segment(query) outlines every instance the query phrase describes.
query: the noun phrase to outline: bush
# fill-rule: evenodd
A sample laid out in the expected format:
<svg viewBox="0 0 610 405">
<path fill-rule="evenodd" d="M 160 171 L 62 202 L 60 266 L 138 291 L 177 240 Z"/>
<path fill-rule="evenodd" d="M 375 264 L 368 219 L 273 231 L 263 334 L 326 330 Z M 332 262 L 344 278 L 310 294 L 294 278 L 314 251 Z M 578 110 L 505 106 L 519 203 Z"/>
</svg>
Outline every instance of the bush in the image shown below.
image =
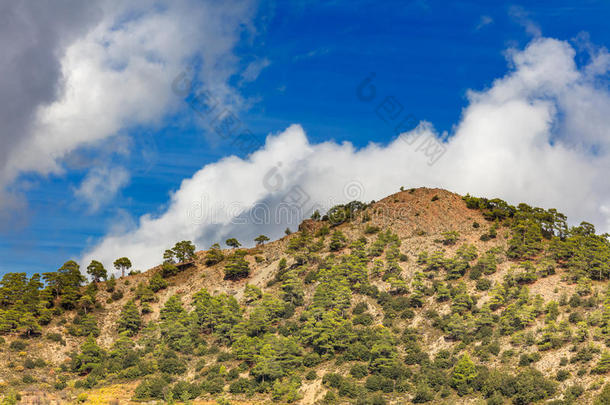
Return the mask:
<svg viewBox="0 0 610 405">
<path fill-rule="evenodd" d="M 149 282 L 149 286 L 152 291 L 156 293 L 157 292 L 161 290 L 166 288 L 168 285 L 168 281 L 164 280 L 160 273 L 156 273 L 150 280 Z"/>
<path fill-rule="evenodd" d="M 455 245 L 455 244 L 459 238 L 459 233 L 456 231 L 450 231 L 442 233 L 442 239 L 440 240 L 443 245 L 450 246 Z"/>
<path fill-rule="evenodd" d="M 335 373 L 328 373 L 323 376 L 323 377 L 322 381 L 323 385 L 333 388 L 339 388 L 343 379 L 344 378 L 340 375 Z"/>
<path fill-rule="evenodd" d="M 122 290 L 114 290 L 111 295 L 112 300 L 117 301 L 123 298 L 124 294 Z"/>
<path fill-rule="evenodd" d="M 245 378 L 238 378 L 238 379 L 231 383 L 229 387 L 229 392 L 233 394 L 248 393 L 249 391 L 253 389 L 253 385 L 251 381 L 249 379 Z"/>
<path fill-rule="evenodd" d="M 224 255 L 221 250 L 219 244 L 214 244 L 206 254 L 204 261 L 207 266 L 211 266 L 215 264 L 220 263 L 223 259 L 224 261 Z"/>
<path fill-rule="evenodd" d="M 31 384 L 35 382 L 36 382 L 36 380 L 32 375 L 26 374 L 22 376 L 22 382 L 26 384 Z"/>
<path fill-rule="evenodd" d="M 189 383 L 185 381 L 178 381 L 172 389 L 173 398 L 184 400 L 188 400 L 196 398 L 201 394 L 201 390 L 198 384 L 193 383 Z"/>
<path fill-rule="evenodd" d="M 179 269 L 176 265 L 172 264 L 174 263 L 164 262 L 162 266 L 161 273 L 162 278 L 166 278 L 174 276 L 179 273 Z"/>
<path fill-rule="evenodd" d="M 575 399 L 579 397 L 584 393 L 585 389 L 580 385 L 573 385 L 569 387 L 568 387 L 566 391 L 566 397 L 571 399 Z"/>
<path fill-rule="evenodd" d="M 183 361 L 178 358 L 174 352 L 168 351 L 164 355 L 161 359 L 158 360 L 158 366 L 159 370 L 165 373 L 177 375 L 185 373 L 187 368 Z"/>
<path fill-rule="evenodd" d="M 360 398 L 356 401 L 356 405 L 386 405 L 387 401 L 385 400 L 381 394 L 374 394 L 364 398 Z"/>
<path fill-rule="evenodd" d="M 65 346 L 67 344 L 60 333 L 48 333 L 46 336 L 47 339 L 52 341 L 57 342 Z"/>
<path fill-rule="evenodd" d="M 351 398 L 356 398 L 361 394 L 361 390 L 359 386 L 351 379 L 347 378 L 343 378 L 338 389 L 338 394 L 341 396 Z"/>
<path fill-rule="evenodd" d="M 23 351 L 28 345 L 27 343 L 21 340 L 14 340 L 14 341 L 10 343 L 9 348 L 14 351 Z"/>
<path fill-rule="evenodd" d="M 311 370 L 305 375 L 306 380 L 316 380 L 318 378 L 317 374 L 315 370 Z"/>
<path fill-rule="evenodd" d="M 227 373 L 226 380 L 229 381 L 234 380 L 239 377 L 239 371 L 237 368 L 233 368 Z"/>
<path fill-rule="evenodd" d="M 594 405 L 605 405 L 610 404 L 610 383 L 606 383 L 599 395 L 596 399 L 594 403 Z"/>
<path fill-rule="evenodd" d="M 367 313 L 357 315 L 353 317 L 352 321 L 353 325 L 361 325 L 368 326 L 372 324 L 374 320 L 373 316 Z"/>
<path fill-rule="evenodd" d="M 225 279 L 230 280 L 237 280 L 248 277 L 250 273 L 249 263 L 246 261 L 244 257 L 246 253 L 242 251 L 237 251 L 229 257 L 227 262 L 225 266 Z"/>
<path fill-rule="evenodd" d="M 424 382 L 420 382 L 416 387 L 414 394 L 414 398 L 412 400 L 413 403 L 425 403 L 434 400 L 434 393 L 430 387 Z"/>
<path fill-rule="evenodd" d="M 481 278 L 477 280 L 476 286 L 477 290 L 482 291 L 487 291 L 490 289 L 492 285 L 492 281 L 489 279 L 485 278 Z"/>
<path fill-rule="evenodd" d="M 364 230 L 364 233 L 367 234 L 372 234 L 376 233 L 381 229 L 377 226 L 369 225 L 367 225 Z"/>
<path fill-rule="evenodd" d="M 223 392 L 224 384 L 224 380 L 220 377 L 211 377 L 204 381 L 201 386 L 204 391 L 209 393 L 212 394 L 217 394 Z"/>
<path fill-rule="evenodd" d="M 368 306 L 366 302 L 364 301 L 362 301 L 357 304 L 354 307 L 352 311 L 353 314 L 356 315 L 364 313 L 368 308 Z"/>
<path fill-rule="evenodd" d="M 337 251 L 345 247 L 346 243 L 346 238 L 344 234 L 340 231 L 338 230 L 332 234 L 330 241 L 329 248 L 332 251 Z"/>
<path fill-rule="evenodd" d="M 272 399 L 276 401 L 281 401 L 286 403 L 290 403 L 300 400 L 301 396 L 298 391 L 300 387 L 300 382 L 295 379 L 285 379 L 283 380 L 277 380 L 273 383 L 272 390 Z"/>
<path fill-rule="evenodd" d="M 148 377 L 141 382 L 136 388 L 134 394 L 134 399 L 139 400 L 162 399 L 164 398 L 164 389 L 167 385 L 167 381 L 160 377 Z"/>
<path fill-rule="evenodd" d="M 523 405 L 532 403 L 552 396 L 555 392 L 555 384 L 551 381 L 545 378 L 540 371 L 530 368 L 520 373 L 515 377 L 514 382 L 515 396 L 514 394 L 513 402 L 517 405 Z"/>
<path fill-rule="evenodd" d="M 370 391 L 382 391 L 388 393 L 394 391 L 394 380 L 380 375 L 371 375 L 366 379 L 365 384 L 365 388 Z"/>
<path fill-rule="evenodd" d="M 353 365 L 350 370 L 350 374 L 356 379 L 360 379 L 368 375 L 368 366 L 364 364 L 360 363 Z"/>
</svg>

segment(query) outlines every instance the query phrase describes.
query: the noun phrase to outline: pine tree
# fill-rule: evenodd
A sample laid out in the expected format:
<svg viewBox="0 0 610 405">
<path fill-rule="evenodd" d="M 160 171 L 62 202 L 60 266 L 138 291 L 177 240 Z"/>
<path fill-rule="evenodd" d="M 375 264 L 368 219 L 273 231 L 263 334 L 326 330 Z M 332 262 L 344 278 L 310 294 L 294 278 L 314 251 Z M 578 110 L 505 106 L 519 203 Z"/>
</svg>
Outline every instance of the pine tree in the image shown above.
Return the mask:
<svg viewBox="0 0 610 405">
<path fill-rule="evenodd" d="M 455 366 L 452 373 L 450 383 L 452 387 L 456 389 L 459 395 L 466 395 L 472 391 L 471 383 L 474 381 L 477 376 L 476 366 L 467 353 L 465 353 L 458 361 Z"/>
<path fill-rule="evenodd" d="M 87 268 L 87 273 L 92 277 L 95 282 L 99 282 L 102 279 L 106 280 L 107 278 L 107 272 L 102 263 L 98 261 L 94 260 L 93 259 Z"/>
<path fill-rule="evenodd" d="M 179 295 L 172 295 L 166 302 L 160 312 L 160 320 L 168 320 L 177 319 L 186 314 L 185 310 L 183 306 Z"/>
<path fill-rule="evenodd" d="M 220 262 L 224 259 L 224 256 L 222 252 L 218 243 L 214 243 L 210 248 L 206 254 L 205 259 L 205 263 L 208 267 L 209 266 L 216 264 Z"/>
<path fill-rule="evenodd" d="M 94 370 L 102 367 L 106 355 L 103 349 L 98 346 L 93 336 L 89 336 L 85 342 L 80 346 L 80 353 L 73 359 L 72 366 L 73 370 L 82 374 L 86 374 Z"/>
<path fill-rule="evenodd" d="M 168 286 L 168 282 L 164 279 L 163 278 L 160 273 L 155 273 L 151 278 L 149 282 L 149 286 L 152 291 L 156 293 L 157 292 L 161 290 L 166 288 Z"/>
<path fill-rule="evenodd" d="M 230 256 L 225 266 L 225 279 L 230 280 L 236 280 L 248 277 L 250 272 L 249 263 L 244 259 L 245 253 L 241 251 L 237 251 L 232 255 Z"/>
<path fill-rule="evenodd" d="M 194 259 L 195 255 L 195 245 L 190 241 L 181 241 L 176 243 L 172 250 L 173 253 L 178 262 L 184 262 L 189 261 Z"/>
<path fill-rule="evenodd" d="M 133 300 L 129 300 L 123 308 L 120 315 L 118 322 L 118 333 L 127 332 L 129 336 L 134 336 L 138 332 L 142 325 L 142 320 L 139 313 L 138 309 L 135 304 Z"/>
<path fill-rule="evenodd" d="M 610 383 L 608 383 L 604 385 L 604 386 L 598 397 L 596 399 L 594 403 L 594 405 L 606 405 L 610 404 Z"/>
<path fill-rule="evenodd" d="M 346 243 L 346 237 L 341 231 L 337 230 L 331 235 L 331 238 L 329 248 L 331 251 L 335 251 L 339 250 L 344 247 L 345 247 Z"/>
<path fill-rule="evenodd" d="M 126 257 L 122 257 L 116 260 L 115 260 L 113 264 L 116 269 L 121 271 L 121 276 L 124 277 L 125 275 L 125 270 L 126 270 L 130 269 L 132 265 L 130 260 Z"/>
<path fill-rule="evenodd" d="M 33 335 L 39 335 L 42 330 L 34 315 L 26 311 L 21 317 L 20 322 L 19 329 L 21 333 L 29 337 Z"/>
<path fill-rule="evenodd" d="M 235 238 L 230 238 L 225 241 L 226 245 L 233 248 L 237 248 L 241 246 L 241 243 Z"/>
<path fill-rule="evenodd" d="M 592 372 L 594 373 L 601 374 L 605 374 L 609 372 L 610 372 L 610 351 L 604 351 L 602 354 L 600 359 L 597 365 L 593 368 Z"/>
<path fill-rule="evenodd" d="M 270 240 L 266 235 L 262 235 L 262 234 L 260 235 L 254 239 L 257 245 L 261 245 Z"/>
</svg>

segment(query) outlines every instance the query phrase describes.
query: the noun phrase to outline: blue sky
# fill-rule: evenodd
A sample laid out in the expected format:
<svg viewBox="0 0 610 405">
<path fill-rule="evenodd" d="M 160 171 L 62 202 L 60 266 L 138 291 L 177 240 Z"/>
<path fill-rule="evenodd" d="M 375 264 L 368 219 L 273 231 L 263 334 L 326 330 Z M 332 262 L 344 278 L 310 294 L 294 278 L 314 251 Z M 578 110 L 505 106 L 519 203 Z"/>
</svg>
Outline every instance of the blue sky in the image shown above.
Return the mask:
<svg viewBox="0 0 610 405">
<path fill-rule="evenodd" d="M 603 1 L 536 1 L 524 3 L 475 1 L 449 3 L 440 1 L 303 1 L 251 3 L 245 17 L 250 24 L 228 48 L 234 70 L 222 77 L 240 101 L 228 105 L 249 130 L 262 140 L 270 133 L 280 133 L 292 124 L 301 124 L 311 145 L 327 141 L 351 143 L 360 149 L 372 142 L 386 145 L 397 136 L 375 113 L 375 107 L 382 97 L 393 95 L 416 120 L 432 123 L 437 135 L 446 131 L 452 136 L 470 102 L 467 96 L 468 89 L 485 91 L 512 69 L 505 56 L 508 49 L 522 50 L 537 36 L 569 42 L 577 52 L 575 59 L 578 66 L 587 64 L 590 57 L 578 48 L 592 42 L 599 50 L 610 45 L 607 26 L 610 4 Z M 251 151 L 240 150 L 217 136 L 190 108 L 187 101 L 173 94 L 174 107 L 166 109 L 156 120 L 143 119 L 135 124 L 124 125 L 102 140 L 77 144 L 60 159 L 61 171 L 45 173 L 35 170 L 24 170 L 6 188 L 19 195 L 21 208 L 13 208 L 0 234 L 0 272 L 21 271 L 30 273 L 54 270 L 69 258 L 79 258 L 108 234 L 136 226 L 139 217 L 146 214 L 160 217 L 169 207 L 171 193 L 181 187 L 181 183 L 206 165 L 233 154 L 243 158 Z M 122 168 L 129 178 L 97 208 L 76 193 L 96 165 Z M 374 102 L 364 103 L 356 97 L 357 86 L 372 72 L 378 96 Z M 244 73 L 252 62 L 264 66 L 258 74 L 246 79 Z M 91 27 L 86 27 L 70 39 L 74 41 Z"/>
</svg>

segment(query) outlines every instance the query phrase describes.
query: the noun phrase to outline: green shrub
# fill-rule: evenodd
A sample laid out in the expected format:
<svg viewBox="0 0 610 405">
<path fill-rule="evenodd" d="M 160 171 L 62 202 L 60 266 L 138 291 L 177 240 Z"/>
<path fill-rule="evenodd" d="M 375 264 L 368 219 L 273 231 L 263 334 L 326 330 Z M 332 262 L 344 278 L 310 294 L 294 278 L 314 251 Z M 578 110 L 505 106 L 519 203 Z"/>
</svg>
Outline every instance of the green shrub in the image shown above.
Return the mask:
<svg viewBox="0 0 610 405">
<path fill-rule="evenodd" d="M 365 382 L 365 388 L 370 391 L 382 391 L 388 393 L 394 391 L 394 380 L 380 375 L 370 375 Z"/>
<path fill-rule="evenodd" d="M 25 350 L 28 345 L 25 341 L 19 340 L 15 340 L 10 343 L 9 348 L 14 351 L 21 351 Z"/>
<path fill-rule="evenodd" d="M 229 257 L 225 266 L 225 279 L 230 280 L 237 280 L 248 277 L 250 272 L 249 264 L 244 257 L 246 253 L 243 251 L 237 251 Z"/>
<path fill-rule="evenodd" d="M 22 376 L 22 382 L 26 384 L 31 384 L 36 382 L 36 380 L 32 375 L 26 374 Z"/>
<path fill-rule="evenodd" d="M 229 392 L 233 394 L 247 393 L 251 391 L 253 389 L 253 385 L 252 381 L 246 378 L 238 378 L 238 379 L 232 382 L 229 387 Z"/>
<path fill-rule="evenodd" d="M 353 365 L 350 370 L 350 375 L 356 379 L 360 379 L 368 375 L 368 366 L 365 364 L 359 363 Z"/>
<path fill-rule="evenodd" d="M 167 385 L 167 381 L 160 377 L 148 377 L 140 382 L 140 384 L 136 388 L 134 394 L 134 399 L 139 400 L 164 399 L 164 390 Z"/>
<path fill-rule="evenodd" d="M 168 282 L 162 277 L 160 273 L 155 273 L 151 278 L 149 282 L 149 286 L 152 291 L 156 293 L 157 292 L 161 290 L 166 288 L 168 286 Z"/>
</svg>

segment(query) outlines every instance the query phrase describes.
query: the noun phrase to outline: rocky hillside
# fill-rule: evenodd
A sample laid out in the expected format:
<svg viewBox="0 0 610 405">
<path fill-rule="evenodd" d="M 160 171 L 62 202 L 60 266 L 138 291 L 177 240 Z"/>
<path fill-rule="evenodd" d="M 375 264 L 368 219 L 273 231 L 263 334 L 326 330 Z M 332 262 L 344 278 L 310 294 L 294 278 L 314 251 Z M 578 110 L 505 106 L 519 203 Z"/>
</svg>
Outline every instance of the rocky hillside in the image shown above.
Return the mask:
<svg viewBox="0 0 610 405">
<path fill-rule="evenodd" d="M 272 243 L 259 238 L 259 245 L 249 249 L 213 247 L 193 254 L 187 241 L 165 252 L 165 263 L 146 272 L 103 281 L 106 271 L 93 263 L 86 268 L 101 281 L 86 283 L 80 276 L 78 264 L 69 261 L 58 271 L 28 278 L 23 274 L 6 274 L 0 284 L 0 330 L 3 334 L 0 357 L 3 403 L 77 403 L 122 404 L 144 402 L 211 404 L 315 403 L 324 404 L 482 403 L 493 404 L 610 404 L 610 288 L 610 245 L 606 235 L 597 235 L 591 224 L 569 228 L 563 214 L 522 204 L 516 207 L 499 200 L 463 197 L 440 189 L 408 189 L 371 204 L 353 202 L 301 223 L 300 230 Z"/>
</svg>

